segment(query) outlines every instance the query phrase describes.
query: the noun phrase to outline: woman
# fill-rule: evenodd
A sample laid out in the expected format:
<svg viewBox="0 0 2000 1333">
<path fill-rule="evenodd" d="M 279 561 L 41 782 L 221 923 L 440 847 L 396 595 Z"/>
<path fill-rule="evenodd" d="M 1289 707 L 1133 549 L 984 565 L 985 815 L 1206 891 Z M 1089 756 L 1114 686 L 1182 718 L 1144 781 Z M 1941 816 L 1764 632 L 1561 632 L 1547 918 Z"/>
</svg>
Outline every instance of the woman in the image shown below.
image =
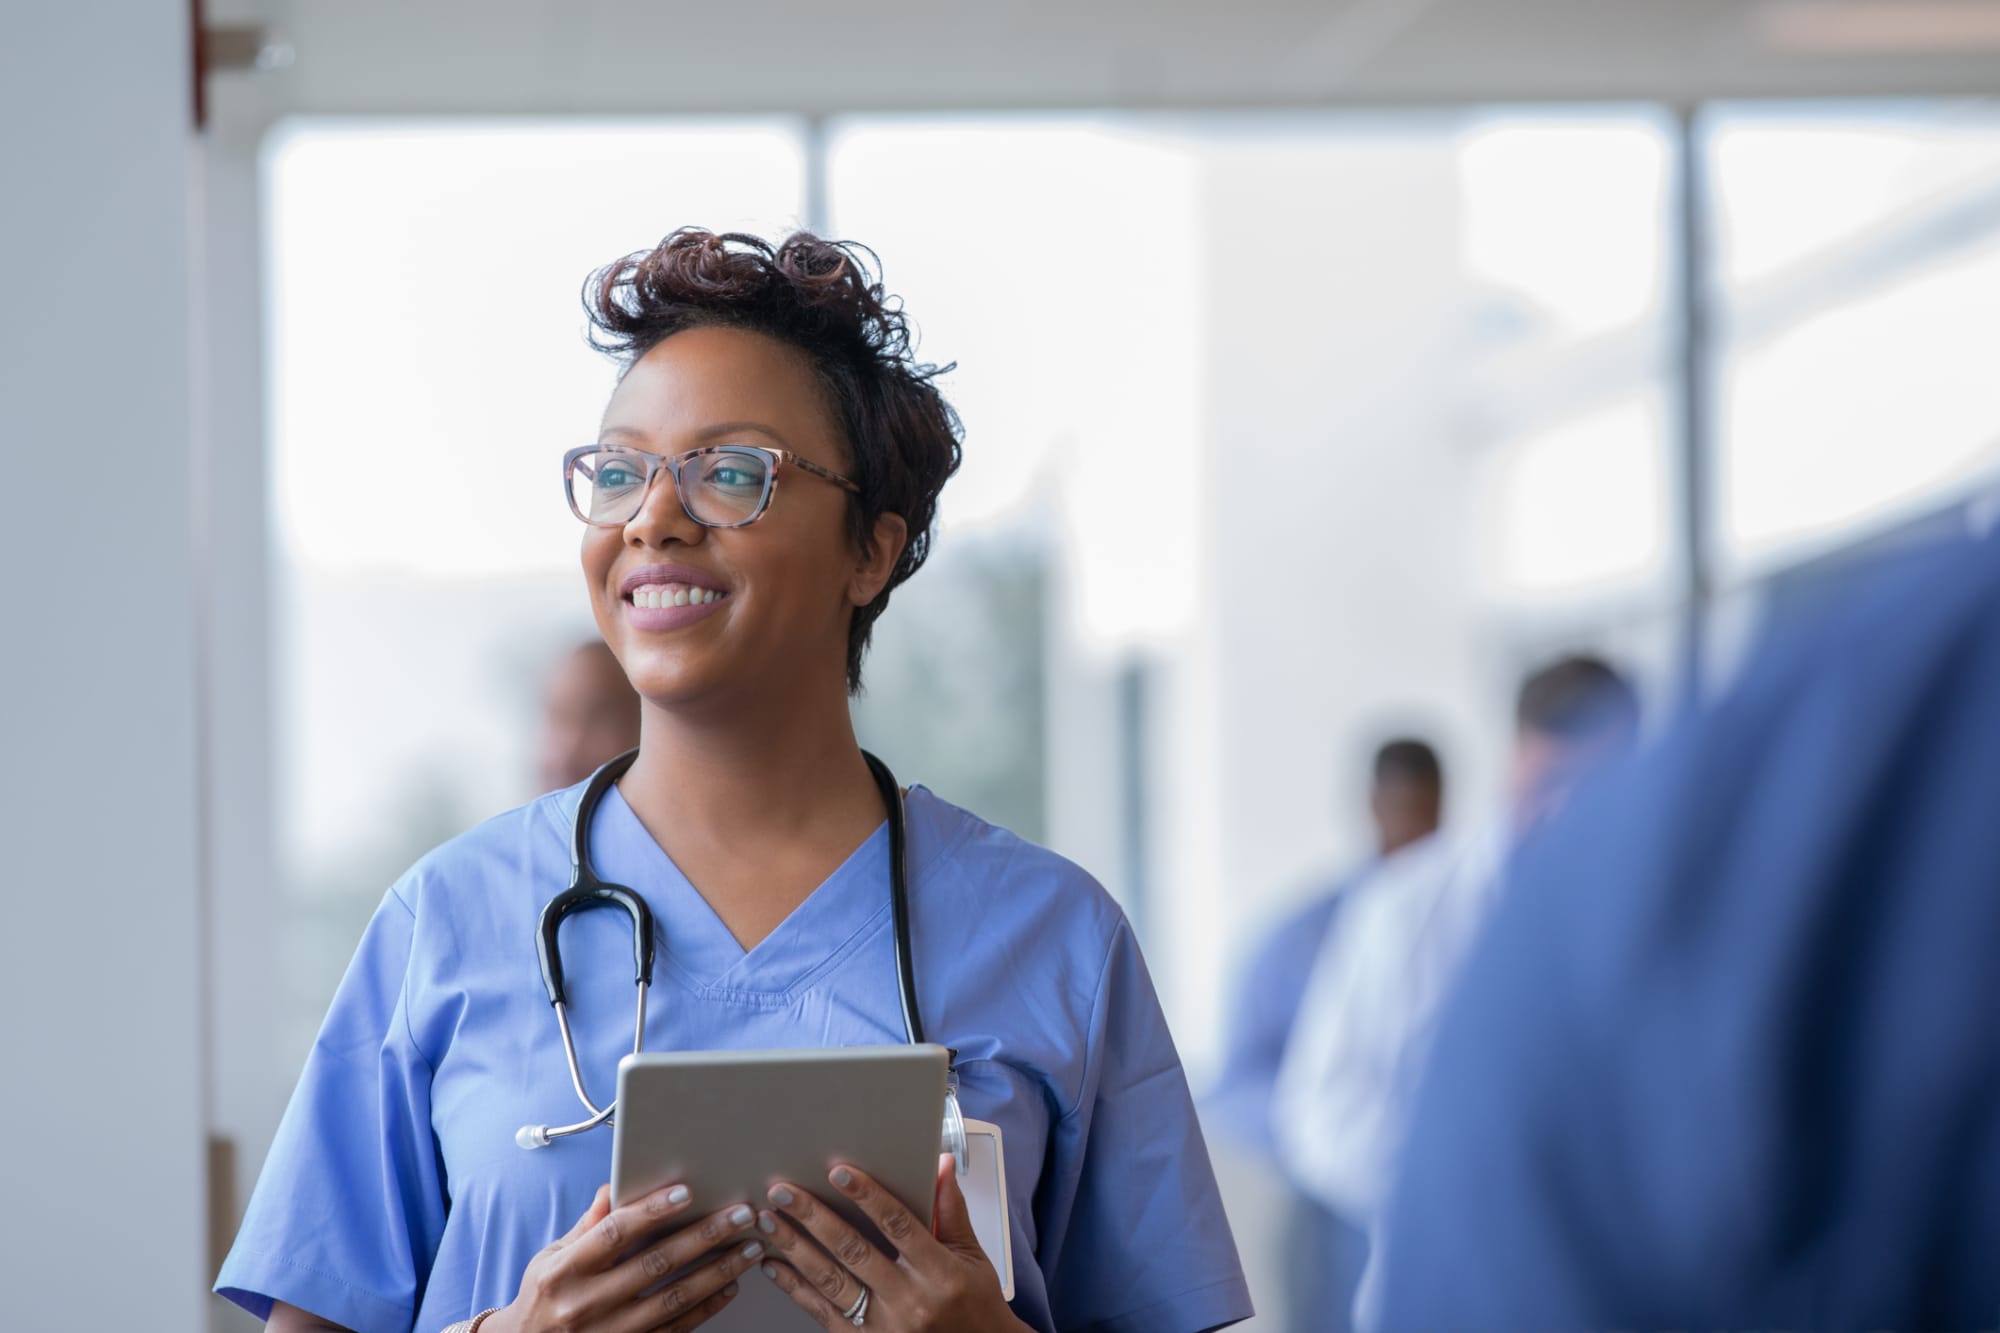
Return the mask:
<svg viewBox="0 0 2000 1333">
<path fill-rule="evenodd" d="M 784 1182 L 760 1200 L 689 1199 L 680 1187 L 610 1210 L 608 1134 L 585 1134 L 527 1153 L 514 1140 L 522 1121 L 561 1120 L 573 1104 L 562 1043 L 536 975 L 535 920 L 566 882 L 578 787 L 498 817 L 423 858 L 385 897 L 336 996 L 216 1289 L 282 1329 L 438 1329 L 476 1319 L 481 1333 L 698 1328 L 752 1283 L 769 1281 L 823 1326 L 962 1333 L 1025 1329 L 1192 1333 L 1247 1318 L 1250 1306 L 1177 1058 L 1128 923 L 1100 888 L 1076 867 L 917 788 L 906 791 L 911 939 L 927 1035 L 956 1049 L 964 1112 L 1004 1130 L 1017 1294 L 1010 1307 L 970 1228 L 948 1156 L 939 1172 L 934 1236 L 863 1175 L 838 1166 L 825 1181 Z M 596 274 L 585 289 L 598 344 L 626 365 L 592 445 L 565 459 L 571 506 L 585 522 L 582 567 L 599 628 L 644 704 L 640 751 L 591 821 L 590 852 L 599 874 L 643 894 L 658 922 L 660 961 L 644 1044 L 651 1050 L 876 1044 L 903 1040 L 892 946 L 884 801 L 854 736 L 848 710 L 873 622 L 926 556 L 939 489 L 959 464 L 958 422 L 911 351 L 904 317 L 851 249 L 799 233 L 775 249 L 755 238 L 685 230 Z M 632 1039 L 629 921 L 591 911 L 564 928 L 571 1006 L 583 1070 L 600 1087 Z M 818 1199 L 847 1192 L 900 1244 L 897 1258 L 860 1243 Z"/>
</svg>

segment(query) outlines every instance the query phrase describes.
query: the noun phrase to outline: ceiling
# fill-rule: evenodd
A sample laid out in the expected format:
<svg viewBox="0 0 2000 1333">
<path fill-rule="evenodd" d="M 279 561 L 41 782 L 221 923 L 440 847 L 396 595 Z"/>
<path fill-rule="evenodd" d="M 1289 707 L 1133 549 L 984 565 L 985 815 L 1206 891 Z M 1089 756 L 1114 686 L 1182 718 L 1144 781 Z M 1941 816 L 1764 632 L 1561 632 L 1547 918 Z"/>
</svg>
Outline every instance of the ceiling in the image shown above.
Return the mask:
<svg viewBox="0 0 2000 1333">
<path fill-rule="evenodd" d="M 221 73 L 218 89 L 254 82 L 268 113 L 582 114 L 1398 105 L 1479 102 L 1988 94 L 2000 90 L 2000 0 L 1055 0 L 708 0 L 208 0 L 209 22 L 255 21 L 292 49 L 290 67 L 259 75 Z"/>
</svg>

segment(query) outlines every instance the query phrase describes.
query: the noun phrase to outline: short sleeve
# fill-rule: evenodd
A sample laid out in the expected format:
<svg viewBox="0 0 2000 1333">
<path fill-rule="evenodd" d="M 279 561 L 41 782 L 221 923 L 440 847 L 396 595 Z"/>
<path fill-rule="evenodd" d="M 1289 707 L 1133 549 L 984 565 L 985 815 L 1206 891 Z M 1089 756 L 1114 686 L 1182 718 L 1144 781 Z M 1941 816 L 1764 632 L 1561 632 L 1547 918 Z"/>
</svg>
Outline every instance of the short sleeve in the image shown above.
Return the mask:
<svg viewBox="0 0 2000 1333">
<path fill-rule="evenodd" d="M 410 1329 L 443 1228 L 446 1210 L 443 1174 L 429 1119 L 430 1069 L 410 1038 L 403 997 L 417 923 L 411 910 L 393 890 L 376 911 L 334 998 L 263 1167 L 241 1229 L 216 1281 L 215 1291 L 259 1317 L 267 1318 L 276 1299 L 363 1333 Z"/>
<path fill-rule="evenodd" d="M 1063 1333 L 1195 1333 L 1240 1322 L 1253 1310 L 1180 1062 L 1136 941 L 1122 918 L 1106 955 L 1090 1017 L 1081 1093 L 1052 1131 L 1051 1160 L 1035 1200 L 1040 1252 L 1055 1327 Z"/>
</svg>

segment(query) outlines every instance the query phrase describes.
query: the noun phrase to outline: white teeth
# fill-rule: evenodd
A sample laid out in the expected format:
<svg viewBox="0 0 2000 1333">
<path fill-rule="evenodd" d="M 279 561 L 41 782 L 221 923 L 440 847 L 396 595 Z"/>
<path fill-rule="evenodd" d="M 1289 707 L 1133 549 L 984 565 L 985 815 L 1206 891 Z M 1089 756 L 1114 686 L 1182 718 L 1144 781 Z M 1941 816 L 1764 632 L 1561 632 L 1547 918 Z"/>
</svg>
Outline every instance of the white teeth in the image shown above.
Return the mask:
<svg viewBox="0 0 2000 1333">
<path fill-rule="evenodd" d="M 657 609 L 668 607 L 711 604 L 727 595 L 720 591 L 680 584 L 648 584 L 632 590 L 631 601 L 636 608 Z"/>
</svg>

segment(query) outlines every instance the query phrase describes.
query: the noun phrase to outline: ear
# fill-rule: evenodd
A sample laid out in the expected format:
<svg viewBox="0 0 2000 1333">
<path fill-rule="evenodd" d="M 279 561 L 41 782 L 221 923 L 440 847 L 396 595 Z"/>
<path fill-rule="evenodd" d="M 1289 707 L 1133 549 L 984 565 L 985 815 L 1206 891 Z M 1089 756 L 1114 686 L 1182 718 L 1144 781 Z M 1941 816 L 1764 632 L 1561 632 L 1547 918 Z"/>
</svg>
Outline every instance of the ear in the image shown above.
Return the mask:
<svg viewBox="0 0 2000 1333">
<path fill-rule="evenodd" d="M 908 536 L 907 524 L 902 516 L 885 512 L 875 520 L 867 550 L 858 558 L 849 582 L 848 594 L 851 604 L 858 607 L 867 605 L 876 598 L 887 584 L 907 544 Z"/>
</svg>

